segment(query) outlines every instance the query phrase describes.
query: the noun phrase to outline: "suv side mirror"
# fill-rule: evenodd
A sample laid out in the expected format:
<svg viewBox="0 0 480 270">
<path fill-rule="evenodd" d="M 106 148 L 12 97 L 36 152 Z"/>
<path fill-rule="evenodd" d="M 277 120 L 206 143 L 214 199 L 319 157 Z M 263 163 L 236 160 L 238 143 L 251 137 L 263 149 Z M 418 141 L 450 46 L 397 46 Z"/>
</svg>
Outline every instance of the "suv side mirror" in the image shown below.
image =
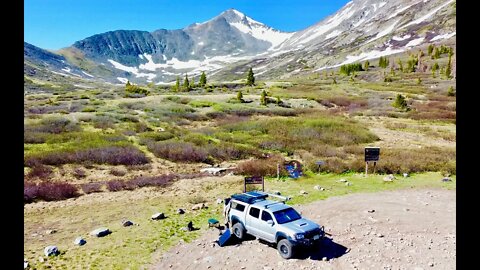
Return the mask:
<svg viewBox="0 0 480 270">
<path fill-rule="evenodd" d="M 267 223 L 268 224 L 272 226 L 274 225 L 274 224 L 273 220 L 268 220 Z"/>
</svg>

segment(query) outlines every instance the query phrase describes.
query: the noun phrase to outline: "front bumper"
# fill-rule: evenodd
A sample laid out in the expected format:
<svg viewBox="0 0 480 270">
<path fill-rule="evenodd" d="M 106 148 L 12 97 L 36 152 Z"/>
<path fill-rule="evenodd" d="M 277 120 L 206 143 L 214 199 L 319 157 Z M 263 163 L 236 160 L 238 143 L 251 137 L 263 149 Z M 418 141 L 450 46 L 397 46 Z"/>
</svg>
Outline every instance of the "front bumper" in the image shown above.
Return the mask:
<svg viewBox="0 0 480 270">
<path fill-rule="evenodd" d="M 299 239 L 290 239 L 290 240 L 294 245 L 309 246 L 315 245 L 317 243 L 323 238 L 325 237 L 324 227 L 322 226 L 319 231 L 315 232 L 312 233 L 303 239 L 297 240 Z"/>
</svg>

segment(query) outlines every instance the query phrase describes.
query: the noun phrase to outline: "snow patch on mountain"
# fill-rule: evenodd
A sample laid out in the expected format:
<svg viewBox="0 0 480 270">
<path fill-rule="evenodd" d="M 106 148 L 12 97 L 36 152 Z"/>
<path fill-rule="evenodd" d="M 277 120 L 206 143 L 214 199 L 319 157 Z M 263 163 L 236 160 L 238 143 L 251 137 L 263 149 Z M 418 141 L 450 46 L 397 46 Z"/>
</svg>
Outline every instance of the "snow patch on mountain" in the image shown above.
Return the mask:
<svg viewBox="0 0 480 270">
<path fill-rule="evenodd" d="M 384 36 L 390 33 L 394 30 L 395 26 L 398 22 L 397 20 L 396 22 L 395 22 L 380 32 L 373 38 L 366 42 L 367 43 L 368 43 Z"/>
<path fill-rule="evenodd" d="M 243 22 L 235 22 L 229 24 L 237 29 L 242 32 L 250 35 L 257 39 L 266 41 L 272 44 L 271 48 L 276 47 L 284 41 L 293 35 L 293 33 L 287 33 L 276 31 L 250 19 L 250 18 L 245 16 L 250 24 L 246 24 Z"/>
<path fill-rule="evenodd" d="M 82 73 L 89 77 L 94 78 L 94 76 L 84 71 L 82 71 Z"/>
<path fill-rule="evenodd" d="M 339 30 L 335 30 L 331 32 L 331 33 L 326 36 L 326 39 L 329 39 L 337 36 L 343 32 Z"/>
<path fill-rule="evenodd" d="M 347 6 L 342 12 L 338 13 L 327 21 L 327 23 L 306 31 L 292 42 L 293 43 L 299 42 L 297 43 L 303 44 L 308 42 L 320 36 L 333 29 L 339 25 L 344 21 L 352 16 L 355 12 L 352 5 Z"/>
<path fill-rule="evenodd" d="M 411 47 L 416 46 L 420 44 L 421 44 L 424 39 L 424 37 L 419 37 L 421 38 L 414 39 L 408 42 L 405 46 L 406 47 Z"/>
<path fill-rule="evenodd" d="M 128 79 L 126 78 L 121 77 L 117 77 L 117 81 L 118 80 L 121 82 L 126 84 L 128 81 Z"/>
<path fill-rule="evenodd" d="M 401 29 L 403 28 L 411 25 L 420 23 L 426 20 L 436 13 L 437 12 L 455 0 L 448 0 L 448 1 L 436 8 L 432 11 L 421 17 L 405 25 L 400 28 Z"/>
<path fill-rule="evenodd" d="M 412 36 L 409 34 L 406 35 L 402 37 L 394 36 L 393 35 L 392 40 L 401 41 L 405 40 L 410 38 Z"/>
<path fill-rule="evenodd" d="M 456 35 L 456 32 L 451 32 L 453 33 L 442 34 L 444 35 L 438 35 L 431 39 L 430 41 L 434 41 L 442 39 L 447 39 Z"/>
</svg>

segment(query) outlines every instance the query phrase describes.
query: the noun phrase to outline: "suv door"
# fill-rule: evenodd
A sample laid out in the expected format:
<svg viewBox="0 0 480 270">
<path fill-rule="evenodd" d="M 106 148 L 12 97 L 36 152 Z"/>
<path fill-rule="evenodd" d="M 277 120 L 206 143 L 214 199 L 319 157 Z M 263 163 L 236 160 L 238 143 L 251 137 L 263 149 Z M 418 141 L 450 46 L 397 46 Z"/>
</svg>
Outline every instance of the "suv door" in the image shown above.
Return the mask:
<svg viewBox="0 0 480 270">
<path fill-rule="evenodd" d="M 276 227 L 276 223 L 273 218 L 271 213 L 265 210 L 263 210 L 261 214 L 261 217 L 259 221 L 257 226 L 260 237 L 264 239 L 269 242 L 275 242 Z M 272 220 L 273 224 L 268 224 L 267 222 L 268 220 Z"/>
<path fill-rule="evenodd" d="M 251 205 L 248 209 L 248 213 L 246 215 L 246 222 L 245 226 L 248 233 L 252 234 L 255 236 L 260 236 L 259 233 L 258 227 L 260 215 L 260 209 L 256 207 L 252 206 Z"/>
</svg>

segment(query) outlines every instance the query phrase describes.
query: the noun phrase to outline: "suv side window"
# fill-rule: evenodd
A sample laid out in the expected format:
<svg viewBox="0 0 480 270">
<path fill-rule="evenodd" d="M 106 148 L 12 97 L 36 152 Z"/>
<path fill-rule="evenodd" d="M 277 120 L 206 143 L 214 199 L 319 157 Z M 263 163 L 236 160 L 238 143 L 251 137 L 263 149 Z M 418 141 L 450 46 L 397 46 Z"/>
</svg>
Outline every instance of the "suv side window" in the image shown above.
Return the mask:
<svg viewBox="0 0 480 270">
<path fill-rule="evenodd" d="M 265 221 L 272 220 L 273 222 L 273 219 L 271 215 L 266 211 L 262 211 L 262 213 L 261 220 Z"/>
<path fill-rule="evenodd" d="M 244 211 L 245 207 L 244 205 L 234 202 L 231 202 L 231 206 L 232 208 L 242 212 Z"/>
<path fill-rule="evenodd" d="M 260 210 L 260 209 L 252 207 L 251 206 L 249 213 L 250 216 L 257 218 L 259 218 Z"/>
</svg>

